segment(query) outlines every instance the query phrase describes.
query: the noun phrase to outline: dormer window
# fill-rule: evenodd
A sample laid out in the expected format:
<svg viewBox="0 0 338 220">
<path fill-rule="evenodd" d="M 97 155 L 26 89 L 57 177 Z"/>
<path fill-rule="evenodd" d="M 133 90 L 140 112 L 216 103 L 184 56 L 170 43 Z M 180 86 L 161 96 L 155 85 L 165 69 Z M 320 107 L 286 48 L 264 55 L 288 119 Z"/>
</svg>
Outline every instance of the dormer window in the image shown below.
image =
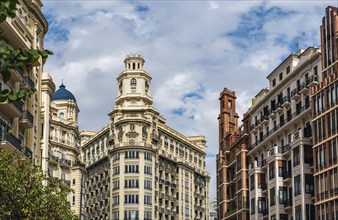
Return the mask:
<svg viewBox="0 0 338 220">
<path fill-rule="evenodd" d="M 136 86 L 137 84 L 137 82 L 135 78 L 132 78 L 130 82 L 131 87 L 132 86 Z"/>
<path fill-rule="evenodd" d="M 60 118 L 64 119 L 64 113 L 62 111 L 59 115 Z"/>
</svg>

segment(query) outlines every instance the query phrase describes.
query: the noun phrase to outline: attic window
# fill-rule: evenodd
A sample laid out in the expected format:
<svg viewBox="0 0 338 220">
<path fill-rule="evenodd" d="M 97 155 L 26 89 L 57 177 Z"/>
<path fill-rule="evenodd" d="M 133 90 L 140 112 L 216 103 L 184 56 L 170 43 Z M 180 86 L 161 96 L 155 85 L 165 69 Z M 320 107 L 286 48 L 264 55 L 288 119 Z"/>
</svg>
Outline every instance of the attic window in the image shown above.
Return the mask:
<svg viewBox="0 0 338 220">
<path fill-rule="evenodd" d="M 135 78 L 132 78 L 130 82 L 131 87 L 132 86 L 136 86 L 137 84 L 137 82 Z"/>
</svg>

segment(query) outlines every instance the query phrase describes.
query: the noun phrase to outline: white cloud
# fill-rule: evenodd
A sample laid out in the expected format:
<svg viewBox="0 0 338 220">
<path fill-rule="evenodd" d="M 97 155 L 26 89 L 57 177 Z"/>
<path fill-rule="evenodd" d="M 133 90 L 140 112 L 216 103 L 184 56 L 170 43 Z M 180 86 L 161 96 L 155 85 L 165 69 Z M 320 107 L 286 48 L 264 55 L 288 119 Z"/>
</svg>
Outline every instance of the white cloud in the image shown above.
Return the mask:
<svg viewBox="0 0 338 220">
<path fill-rule="evenodd" d="M 168 124 L 182 133 L 189 135 L 201 134 L 206 136 L 209 156 L 217 154 L 218 148 L 218 133 L 219 93 L 226 87 L 235 91 L 238 97 L 237 106 L 240 118 L 250 105 L 251 99 L 262 88 L 267 86 L 266 76 L 278 65 L 282 57 L 286 57 L 294 46 L 294 37 L 305 31 L 306 36 L 300 46 L 319 45 L 319 29 L 321 17 L 328 2 L 320 1 L 263 1 L 248 1 L 244 2 L 228 1 L 139 1 L 44 1 L 44 11 L 50 21 L 50 28 L 45 47 L 54 51 L 56 55 L 49 57 L 44 69 L 51 73 L 57 85 L 64 79 L 65 85 L 76 97 L 81 110 L 79 119 L 80 129 L 97 130 L 106 125 L 109 120 L 107 114 L 113 106 L 116 93 L 116 77 L 124 68 L 123 61 L 126 55 L 132 53 L 142 53 L 146 61 L 145 69 L 152 75 L 152 91 L 155 106 L 167 119 Z M 211 174 L 211 198 L 215 198 L 215 156 L 210 156 L 207 160 L 207 169 Z M 181 114 L 174 114 L 175 109 L 185 109 Z M 196 92 L 196 97 L 183 97 Z M 286 17 L 283 13 L 288 13 Z"/>
</svg>

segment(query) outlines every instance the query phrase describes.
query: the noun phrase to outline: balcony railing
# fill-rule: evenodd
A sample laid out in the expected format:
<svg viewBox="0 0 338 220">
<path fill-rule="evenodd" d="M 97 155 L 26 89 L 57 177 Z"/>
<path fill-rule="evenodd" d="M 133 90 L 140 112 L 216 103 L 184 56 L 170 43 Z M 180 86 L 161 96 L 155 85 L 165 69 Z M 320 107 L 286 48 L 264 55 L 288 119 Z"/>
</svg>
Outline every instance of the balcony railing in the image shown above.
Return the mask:
<svg viewBox="0 0 338 220">
<path fill-rule="evenodd" d="M 252 149 L 256 147 L 256 146 L 262 142 L 272 134 L 278 130 L 282 127 L 283 127 L 285 123 L 283 122 L 285 121 L 284 118 L 282 123 L 275 126 L 270 130 L 269 131 L 269 132 L 264 135 L 254 143 L 251 145 L 250 149 Z M 297 109 L 296 112 L 292 113 L 291 118 L 291 119 L 289 118 L 290 121 L 299 115 L 310 107 L 310 105 L 311 104 L 307 103 L 305 105 L 300 108 Z"/>
<path fill-rule="evenodd" d="M 1 136 L 1 141 L 7 141 L 9 143 L 13 146 L 20 151 L 21 151 L 21 141 L 12 134 L 5 134 Z"/>
</svg>

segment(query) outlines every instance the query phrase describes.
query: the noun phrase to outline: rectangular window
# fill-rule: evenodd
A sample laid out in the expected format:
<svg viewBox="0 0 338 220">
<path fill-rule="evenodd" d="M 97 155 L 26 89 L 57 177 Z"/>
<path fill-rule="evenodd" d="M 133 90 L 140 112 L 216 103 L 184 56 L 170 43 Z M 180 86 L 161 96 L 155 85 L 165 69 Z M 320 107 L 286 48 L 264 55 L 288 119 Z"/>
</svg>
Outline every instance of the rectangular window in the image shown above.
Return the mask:
<svg viewBox="0 0 338 220">
<path fill-rule="evenodd" d="M 144 173 L 147 174 L 152 174 L 152 167 L 150 166 L 144 166 Z"/>
<path fill-rule="evenodd" d="M 286 161 L 284 160 L 279 160 L 278 163 L 278 169 L 279 177 L 283 177 L 284 175 L 285 172 L 286 174 Z"/>
<path fill-rule="evenodd" d="M 296 206 L 295 209 L 295 220 L 301 220 L 302 218 L 301 210 L 301 206 Z"/>
<path fill-rule="evenodd" d="M 242 155 L 241 152 L 237 157 L 237 171 L 240 171 L 242 168 L 242 161 L 241 163 L 242 159 L 241 161 L 242 157 L 241 159 Z"/>
<path fill-rule="evenodd" d="M 119 196 L 113 196 L 112 205 L 115 206 L 113 205 L 118 205 L 119 203 Z"/>
<path fill-rule="evenodd" d="M 114 181 L 113 184 L 113 190 L 118 189 L 119 189 L 119 181 Z"/>
<path fill-rule="evenodd" d="M 124 211 L 124 220 L 138 220 L 139 218 L 139 211 L 135 210 L 127 210 L 129 211 Z"/>
<path fill-rule="evenodd" d="M 129 194 L 131 195 L 127 195 L 123 196 L 125 197 L 125 199 L 124 203 L 127 204 L 138 204 L 139 202 L 139 196 L 137 195 Z"/>
<path fill-rule="evenodd" d="M 296 176 L 295 175 L 294 182 L 294 190 L 295 196 L 300 195 L 301 193 L 301 184 L 300 175 Z"/>
<path fill-rule="evenodd" d="M 120 153 L 114 153 L 113 156 L 113 161 L 116 161 L 120 159 Z"/>
<path fill-rule="evenodd" d="M 258 213 L 265 213 L 267 209 L 266 203 L 266 199 L 262 197 L 258 197 Z"/>
<path fill-rule="evenodd" d="M 113 168 L 113 176 L 116 175 L 118 175 L 120 172 L 120 167 L 118 166 L 114 167 Z"/>
<path fill-rule="evenodd" d="M 275 188 L 271 188 L 273 189 L 270 189 L 270 206 L 274 206 L 275 204 L 275 199 L 276 195 Z"/>
<path fill-rule="evenodd" d="M 116 212 L 112 212 L 112 220 L 119 220 L 119 212 L 118 211 Z"/>
<path fill-rule="evenodd" d="M 132 159 L 139 158 L 139 152 L 137 151 L 126 151 L 125 154 L 125 158 L 128 159 Z"/>
<path fill-rule="evenodd" d="M 283 78 L 283 73 L 282 71 L 279 75 L 279 80 L 280 82 Z"/>
<path fill-rule="evenodd" d="M 279 190 L 279 203 L 282 204 L 286 204 L 287 198 L 287 187 L 281 187 L 280 185 Z"/>
<path fill-rule="evenodd" d="M 251 191 L 255 189 L 255 175 L 254 174 L 250 176 L 250 189 Z"/>
<path fill-rule="evenodd" d="M 139 180 L 137 179 L 127 179 L 129 180 L 125 180 L 125 188 L 139 188 Z"/>
<path fill-rule="evenodd" d="M 272 161 L 269 165 L 269 180 L 271 180 L 275 178 L 275 163 L 273 162 Z"/>
<path fill-rule="evenodd" d="M 152 202 L 152 196 L 146 195 L 144 195 L 144 204 L 150 204 L 151 206 Z"/>
<path fill-rule="evenodd" d="M 139 173 L 139 165 L 125 165 L 125 173 Z"/>
<path fill-rule="evenodd" d="M 144 180 L 144 188 L 147 189 L 152 189 L 152 181 Z"/>
<path fill-rule="evenodd" d="M 293 151 L 293 165 L 294 167 L 300 164 L 300 154 L 299 147 L 296 147 Z"/>
<path fill-rule="evenodd" d="M 309 174 L 305 174 L 305 193 L 313 195 L 314 193 L 314 179 L 313 175 Z"/>
<path fill-rule="evenodd" d="M 286 69 L 286 74 L 290 73 L 290 67 L 289 65 Z"/>
<path fill-rule="evenodd" d="M 252 200 L 251 198 L 250 207 L 250 211 L 251 215 L 255 214 L 255 198 L 253 198 Z"/>
<path fill-rule="evenodd" d="M 145 211 L 144 214 L 144 220 L 152 220 L 152 212 L 149 211 Z"/>
<path fill-rule="evenodd" d="M 152 161 L 152 154 L 149 152 L 144 152 L 144 159 L 147 160 Z"/>
</svg>

